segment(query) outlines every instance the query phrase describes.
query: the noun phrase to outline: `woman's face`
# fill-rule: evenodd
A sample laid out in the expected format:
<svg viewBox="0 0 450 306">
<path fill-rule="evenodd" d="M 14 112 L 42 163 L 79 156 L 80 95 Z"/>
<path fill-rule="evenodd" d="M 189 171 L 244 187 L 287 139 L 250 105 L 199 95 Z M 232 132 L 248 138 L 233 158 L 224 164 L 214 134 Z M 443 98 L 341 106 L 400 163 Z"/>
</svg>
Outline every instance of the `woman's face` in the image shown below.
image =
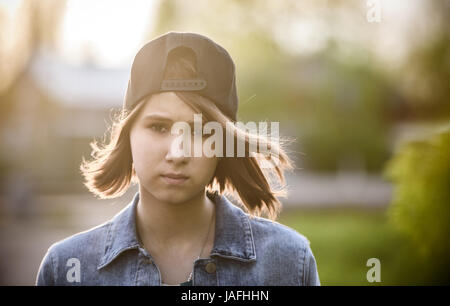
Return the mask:
<svg viewBox="0 0 450 306">
<path fill-rule="evenodd" d="M 171 134 L 171 128 L 172 124 L 179 121 L 188 122 L 194 122 L 194 110 L 187 105 L 174 92 L 163 92 L 151 96 L 145 103 L 142 110 L 132 125 L 130 132 L 130 142 L 134 166 L 141 188 L 143 188 L 154 197 L 161 201 L 176 203 L 187 201 L 201 193 L 212 178 L 218 162 L 218 157 L 207 157 L 203 154 L 199 157 L 185 157 L 180 151 L 182 147 L 173 141 L 179 136 Z M 180 174 L 186 177 L 179 179 L 172 177 Z"/>
</svg>

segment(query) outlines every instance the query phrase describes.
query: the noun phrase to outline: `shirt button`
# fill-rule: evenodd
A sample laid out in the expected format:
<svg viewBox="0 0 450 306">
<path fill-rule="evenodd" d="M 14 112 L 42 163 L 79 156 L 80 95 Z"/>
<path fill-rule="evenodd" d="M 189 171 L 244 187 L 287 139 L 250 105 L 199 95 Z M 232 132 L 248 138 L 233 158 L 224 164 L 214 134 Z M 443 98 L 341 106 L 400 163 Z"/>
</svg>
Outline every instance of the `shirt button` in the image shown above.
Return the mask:
<svg viewBox="0 0 450 306">
<path fill-rule="evenodd" d="M 216 269 L 216 267 L 215 263 L 211 262 L 210 262 L 206 264 L 205 269 L 208 273 L 213 274 L 211 273 L 215 273 Z"/>
</svg>

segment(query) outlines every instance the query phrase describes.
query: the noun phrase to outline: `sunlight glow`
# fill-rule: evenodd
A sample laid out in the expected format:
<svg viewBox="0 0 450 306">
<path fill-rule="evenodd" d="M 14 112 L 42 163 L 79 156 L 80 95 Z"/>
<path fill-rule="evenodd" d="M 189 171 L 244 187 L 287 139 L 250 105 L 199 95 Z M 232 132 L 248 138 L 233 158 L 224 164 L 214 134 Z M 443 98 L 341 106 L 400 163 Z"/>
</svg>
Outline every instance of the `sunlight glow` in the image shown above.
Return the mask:
<svg viewBox="0 0 450 306">
<path fill-rule="evenodd" d="M 73 63 L 79 63 L 85 61 L 91 61 L 101 66 L 108 67 L 117 67 L 127 65 L 132 61 L 134 55 L 141 46 L 154 23 L 155 0 L 99 0 L 95 1 L 83 0 L 68 0 L 67 7 L 60 33 L 60 42 L 59 49 L 65 59 Z"/>
</svg>

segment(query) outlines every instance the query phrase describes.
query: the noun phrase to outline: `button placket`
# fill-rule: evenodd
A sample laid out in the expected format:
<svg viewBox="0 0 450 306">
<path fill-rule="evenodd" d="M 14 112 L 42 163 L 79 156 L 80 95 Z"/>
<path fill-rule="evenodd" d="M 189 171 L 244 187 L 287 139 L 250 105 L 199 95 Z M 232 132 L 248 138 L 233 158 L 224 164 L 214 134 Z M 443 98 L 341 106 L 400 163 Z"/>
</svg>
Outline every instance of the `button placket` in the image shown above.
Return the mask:
<svg viewBox="0 0 450 306">
<path fill-rule="evenodd" d="M 210 258 L 204 258 L 196 261 L 194 266 L 193 281 L 193 285 L 208 286 L 213 286 L 217 285 L 217 264 L 214 259 Z"/>
<path fill-rule="evenodd" d="M 159 268 L 153 260 L 153 259 L 144 247 L 139 247 L 138 260 L 138 265 L 136 273 L 137 273 L 136 282 L 137 285 L 148 285 L 152 286 L 161 285 L 161 274 Z"/>
</svg>

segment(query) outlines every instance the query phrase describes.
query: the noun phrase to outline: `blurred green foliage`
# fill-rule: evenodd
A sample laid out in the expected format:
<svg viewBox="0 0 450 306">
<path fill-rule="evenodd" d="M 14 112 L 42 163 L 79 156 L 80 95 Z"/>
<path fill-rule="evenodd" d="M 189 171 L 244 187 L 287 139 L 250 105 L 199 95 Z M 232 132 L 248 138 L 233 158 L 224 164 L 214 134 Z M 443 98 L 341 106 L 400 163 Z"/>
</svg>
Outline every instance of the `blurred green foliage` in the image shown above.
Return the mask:
<svg viewBox="0 0 450 306">
<path fill-rule="evenodd" d="M 429 20 L 433 21 L 434 30 L 432 35 L 427 35 L 427 40 L 419 44 L 415 44 L 406 60 L 398 80 L 405 83 L 403 94 L 409 102 L 410 112 L 415 118 L 448 118 L 450 115 L 450 105 L 449 101 L 450 91 L 450 29 L 449 25 L 450 15 L 450 1 L 427 1 L 425 6 L 429 9 L 430 15 Z"/>
<path fill-rule="evenodd" d="M 299 141 L 307 155 L 305 159 L 310 169 L 318 171 L 334 171 L 341 167 L 344 160 L 358 160 L 366 171 L 378 171 L 387 159 L 388 153 L 387 137 L 390 125 L 386 118 L 389 111 L 391 90 L 383 78 L 370 67 L 356 61 L 352 63 L 338 60 L 333 57 L 333 46 L 322 54 L 308 62 L 313 65 L 299 81 L 298 102 L 300 104 L 298 126 Z M 310 80 L 312 74 L 316 78 L 315 82 Z"/>
<path fill-rule="evenodd" d="M 415 246 L 405 237 L 398 232 L 390 222 L 384 209 L 369 210 L 343 208 L 317 210 L 297 209 L 283 211 L 278 221 L 296 230 L 308 238 L 311 248 L 316 259 L 321 285 L 425 285 L 434 282 L 427 277 L 425 260 L 417 254 Z M 376 258 L 380 260 L 381 282 L 368 282 L 366 276 L 369 269 L 366 265 L 369 258 Z"/>
<path fill-rule="evenodd" d="M 389 212 L 390 219 L 397 228 L 411 238 L 416 245 L 421 256 L 426 259 L 431 273 L 435 276 L 445 281 L 450 280 L 449 276 L 450 266 L 450 245 L 449 241 L 450 231 L 450 129 L 448 128 L 437 133 L 428 139 L 413 141 L 403 145 L 386 166 L 385 176 L 394 182 L 394 189 L 393 200 Z"/>
<path fill-rule="evenodd" d="M 258 50 L 258 57 L 241 55 L 238 73 L 240 81 L 239 92 L 240 97 L 239 116 L 241 120 L 258 120 L 279 121 L 282 134 L 294 135 L 297 140 L 295 151 L 305 153 L 303 158 L 305 169 L 317 171 L 334 171 L 340 168 L 345 160 L 357 160 L 365 171 L 374 172 L 381 170 L 389 155 L 388 137 L 390 126 L 389 117 L 393 110 L 395 92 L 383 76 L 365 62 L 360 62 L 355 59 L 351 62 L 341 60 L 335 56 L 335 46 L 331 43 L 325 51 L 306 58 L 290 57 L 264 37 L 255 35 L 250 41 L 242 42 L 241 47 L 248 43 Z"/>
</svg>

